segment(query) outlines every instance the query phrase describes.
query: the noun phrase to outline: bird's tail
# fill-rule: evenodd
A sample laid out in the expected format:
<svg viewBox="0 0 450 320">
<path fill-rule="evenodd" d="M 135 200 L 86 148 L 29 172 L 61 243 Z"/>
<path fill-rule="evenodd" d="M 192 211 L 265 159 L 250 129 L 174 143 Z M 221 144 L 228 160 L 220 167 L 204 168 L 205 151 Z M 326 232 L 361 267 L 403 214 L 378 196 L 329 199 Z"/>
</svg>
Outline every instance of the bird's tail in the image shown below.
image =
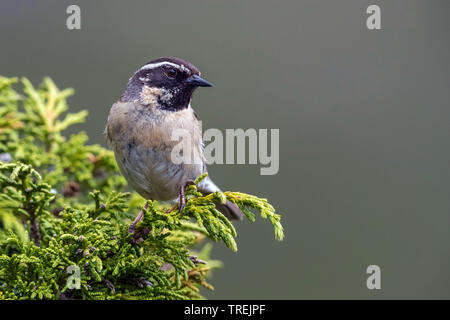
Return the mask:
<svg viewBox="0 0 450 320">
<path fill-rule="evenodd" d="M 216 204 L 216 209 L 219 211 L 226 217 L 230 220 L 242 220 L 244 216 L 244 214 L 239 207 L 235 204 L 228 200 L 227 200 L 225 204 L 219 203 Z"/>
<path fill-rule="evenodd" d="M 230 220 L 243 220 L 244 214 L 239 207 L 235 204 L 228 200 L 227 199 L 226 203 L 216 203 L 216 209 L 222 213 L 226 217 Z M 206 195 L 220 190 L 209 177 L 207 177 L 199 183 L 198 190 L 204 195 Z"/>
</svg>

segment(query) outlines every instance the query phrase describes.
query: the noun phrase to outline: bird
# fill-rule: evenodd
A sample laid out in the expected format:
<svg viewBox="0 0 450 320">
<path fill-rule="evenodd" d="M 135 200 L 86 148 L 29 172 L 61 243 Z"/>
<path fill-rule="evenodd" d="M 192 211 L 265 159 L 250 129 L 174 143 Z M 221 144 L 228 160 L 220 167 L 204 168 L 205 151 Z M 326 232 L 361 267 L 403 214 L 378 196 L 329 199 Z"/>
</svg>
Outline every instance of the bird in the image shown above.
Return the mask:
<svg viewBox="0 0 450 320">
<path fill-rule="evenodd" d="M 211 87 L 212 83 L 202 78 L 199 69 L 189 62 L 175 57 L 161 57 L 148 62 L 138 69 L 129 79 L 124 92 L 112 106 L 109 113 L 106 126 L 106 138 L 113 151 L 120 171 L 132 188 L 146 200 L 156 200 L 162 202 L 176 203 L 181 213 L 186 203 L 184 191 L 187 186 L 194 183 L 195 179 L 207 172 L 201 128 L 199 120 L 191 105 L 192 93 L 199 87 Z M 179 141 L 172 139 L 175 130 L 184 129 L 188 134 L 186 139 L 191 161 L 173 161 L 173 151 Z M 244 214 L 237 205 L 228 200 L 224 203 L 216 203 L 216 209 L 230 220 L 243 220 Z M 197 186 L 198 191 L 205 195 L 221 190 L 208 175 Z M 134 221 L 129 230 L 130 233 L 143 216 L 142 210 Z"/>
</svg>

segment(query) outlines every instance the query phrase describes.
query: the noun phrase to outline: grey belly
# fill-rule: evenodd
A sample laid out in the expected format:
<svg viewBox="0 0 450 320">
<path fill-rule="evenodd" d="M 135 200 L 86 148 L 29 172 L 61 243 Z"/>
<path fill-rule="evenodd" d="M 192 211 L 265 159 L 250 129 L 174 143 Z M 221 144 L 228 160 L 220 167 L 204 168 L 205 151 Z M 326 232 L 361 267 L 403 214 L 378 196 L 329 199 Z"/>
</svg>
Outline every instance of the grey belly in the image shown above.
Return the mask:
<svg viewBox="0 0 450 320">
<path fill-rule="evenodd" d="M 201 174 L 203 169 L 203 165 L 193 166 L 186 166 L 182 164 L 176 164 L 167 160 L 171 150 L 163 151 L 151 149 L 140 149 L 137 147 L 130 148 L 127 146 L 126 150 L 122 149 L 120 153 L 115 151 L 117 162 L 122 173 L 132 188 L 142 196 L 147 199 L 163 201 L 173 200 L 178 196 L 180 187 L 188 180 L 193 180 Z M 122 159 L 119 159 L 119 154 L 122 154 Z"/>
</svg>

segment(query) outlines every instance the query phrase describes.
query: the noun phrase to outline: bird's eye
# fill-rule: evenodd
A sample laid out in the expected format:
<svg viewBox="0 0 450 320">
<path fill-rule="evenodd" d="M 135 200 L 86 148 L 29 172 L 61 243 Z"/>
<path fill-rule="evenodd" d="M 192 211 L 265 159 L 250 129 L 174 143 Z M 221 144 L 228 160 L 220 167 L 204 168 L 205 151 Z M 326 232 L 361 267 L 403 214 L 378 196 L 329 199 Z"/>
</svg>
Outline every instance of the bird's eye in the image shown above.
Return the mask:
<svg viewBox="0 0 450 320">
<path fill-rule="evenodd" d="M 171 68 L 166 70 L 166 75 L 170 78 L 172 79 L 175 78 L 175 77 L 177 73 L 175 69 Z"/>
</svg>

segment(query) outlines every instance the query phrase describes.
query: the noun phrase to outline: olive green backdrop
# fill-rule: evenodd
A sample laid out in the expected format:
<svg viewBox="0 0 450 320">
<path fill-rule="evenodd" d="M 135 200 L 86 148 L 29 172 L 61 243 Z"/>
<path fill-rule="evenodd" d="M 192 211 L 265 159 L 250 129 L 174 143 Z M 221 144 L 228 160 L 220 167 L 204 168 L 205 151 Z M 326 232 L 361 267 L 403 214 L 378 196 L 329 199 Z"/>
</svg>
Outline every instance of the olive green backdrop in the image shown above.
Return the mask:
<svg viewBox="0 0 450 320">
<path fill-rule="evenodd" d="M 104 144 L 103 130 L 110 106 L 120 95 L 128 79 L 139 66 L 158 56 L 178 56 L 193 62 L 215 86 L 210 89 L 198 89 L 192 104 L 207 128 L 280 128 L 280 172 L 274 176 L 260 176 L 258 166 L 236 165 L 214 165 L 209 168 L 211 175 L 223 189 L 241 191 L 268 198 L 283 216 L 286 238 L 284 242 L 275 242 L 271 225 L 263 221 L 237 223 L 239 252 L 234 253 L 218 243 L 213 251 L 214 257 L 225 261 L 225 268 L 216 272 L 211 280 L 217 291 L 205 293 L 210 299 L 399 298 L 450 298 L 450 147 L 450 85 L 449 1 L 398 0 L 392 1 L 316 1 L 223 0 L 207 1 L 1 1 L 0 3 L 0 74 L 8 76 L 27 76 L 36 84 L 47 74 L 61 87 L 75 87 L 76 95 L 69 100 L 72 110 L 89 109 L 87 124 L 75 128 L 87 130 L 92 142 Z M 382 31 L 369 31 L 366 27 L 366 9 L 370 3 L 381 5 Z M 82 30 L 66 30 L 66 7 L 73 3 L 81 6 Z M 382 274 L 381 290 L 370 291 L 366 287 L 366 267 L 372 264 L 380 265 Z"/>
</svg>

